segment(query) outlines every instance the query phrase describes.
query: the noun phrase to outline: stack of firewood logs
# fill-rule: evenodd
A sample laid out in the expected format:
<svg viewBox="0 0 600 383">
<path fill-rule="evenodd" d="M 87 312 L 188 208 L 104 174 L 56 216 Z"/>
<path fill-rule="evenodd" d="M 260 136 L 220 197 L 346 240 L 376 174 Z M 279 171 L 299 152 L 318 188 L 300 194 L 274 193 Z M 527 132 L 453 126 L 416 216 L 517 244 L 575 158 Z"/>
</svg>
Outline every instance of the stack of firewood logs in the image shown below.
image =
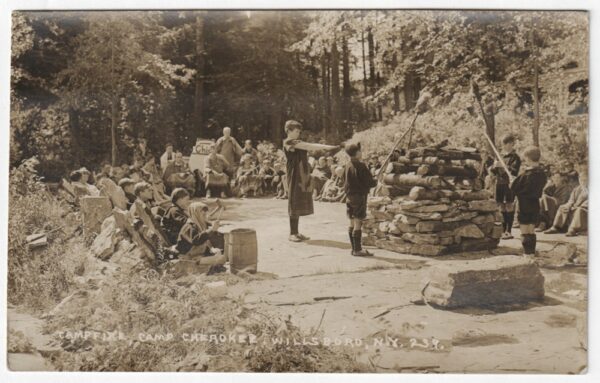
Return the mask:
<svg viewBox="0 0 600 383">
<path fill-rule="evenodd" d="M 495 248 L 502 233 L 502 218 L 491 192 L 482 189 L 479 173 L 481 156 L 475 149 L 469 148 L 458 149 L 443 147 L 437 146 L 412 149 L 403 156 L 397 157 L 383 169 L 384 196 L 369 197 L 369 216 L 363 225 L 363 231 L 366 235 L 365 244 L 403 253 L 431 256 L 436 256 L 460 252 L 478 251 Z"/>
</svg>

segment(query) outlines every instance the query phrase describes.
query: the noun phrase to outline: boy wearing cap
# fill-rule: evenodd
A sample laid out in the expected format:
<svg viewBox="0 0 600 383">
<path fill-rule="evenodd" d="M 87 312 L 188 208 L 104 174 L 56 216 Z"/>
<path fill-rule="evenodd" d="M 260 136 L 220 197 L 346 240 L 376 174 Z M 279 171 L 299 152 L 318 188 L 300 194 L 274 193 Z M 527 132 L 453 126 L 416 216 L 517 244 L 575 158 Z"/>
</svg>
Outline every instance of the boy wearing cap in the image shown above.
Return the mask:
<svg viewBox="0 0 600 383">
<path fill-rule="evenodd" d="M 361 161 L 362 155 L 360 144 L 351 144 L 345 147 L 346 152 L 350 157 L 350 161 L 346 164 L 344 189 L 346 194 L 347 213 L 350 223 L 348 230 L 349 237 L 352 247 L 352 256 L 372 256 L 373 254 L 362 248 L 362 221 L 366 218 L 367 212 L 367 197 L 371 188 L 375 187 L 377 183 L 367 166 Z"/>
<path fill-rule="evenodd" d="M 172 192 L 170 196 L 172 204 L 163 216 L 161 220 L 161 224 L 163 227 L 171 244 L 176 244 L 178 236 L 181 230 L 188 218 L 186 214 L 187 209 L 191 203 L 190 196 L 187 190 L 183 188 L 175 188 Z"/>
<path fill-rule="evenodd" d="M 519 212 L 518 219 L 520 226 L 522 244 L 525 255 L 535 255 L 536 241 L 535 227 L 539 223 L 540 217 L 540 205 L 539 200 L 543 194 L 543 190 L 547 182 L 547 177 L 545 171 L 541 168 L 539 163 L 541 155 L 539 148 L 530 145 L 524 152 L 524 159 L 525 169 L 522 174 L 515 178 L 510 185 L 511 192 L 515 195 L 518 200 L 519 206 Z"/>
<path fill-rule="evenodd" d="M 513 225 L 515 212 L 514 199 L 515 197 L 510 187 L 510 180 L 518 175 L 521 164 L 521 160 L 519 156 L 515 151 L 514 146 L 516 139 L 512 134 L 507 134 L 502 137 L 503 160 L 508 168 L 510 175 L 505 171 L 498 160 L 493 165 L 490 172 L 496 176 L 496 180 L 495 197 L 503 216 L 503 226 L 504 232 L 501 239 L 512 239 L 511 229 Z"/>
</svg>

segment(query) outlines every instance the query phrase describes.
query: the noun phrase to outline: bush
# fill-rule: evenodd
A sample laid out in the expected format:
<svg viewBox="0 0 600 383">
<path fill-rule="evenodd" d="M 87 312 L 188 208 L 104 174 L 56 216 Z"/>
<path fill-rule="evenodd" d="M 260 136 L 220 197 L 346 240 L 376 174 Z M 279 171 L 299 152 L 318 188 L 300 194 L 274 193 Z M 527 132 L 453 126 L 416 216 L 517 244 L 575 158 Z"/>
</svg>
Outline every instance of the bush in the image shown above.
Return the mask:
<svg viewBox="0 0 600 383">
<path fill-rule="evenodd" d="M 23 167 L 11 170 L 9 182 L 8 269 L 8 299 L 12 304 L 23 305 L 34 310 L 46 310 L 65 296 L 72 285 L 72 271 L 68 269 L 67 257 L 81 251 L 81 243 L 76 239 L 69 239 L 65 232 L 72 233 L 77 223 L 69 208 L 47 191 L 44 185 L 38 180 L 36 175 Z M 63 231 L 57 230 L 48 235 L 49 246 L 32 250 L 28 249 L 25 239 L 30 234 L 46 232 L 63 226 Z"/>
</svg>

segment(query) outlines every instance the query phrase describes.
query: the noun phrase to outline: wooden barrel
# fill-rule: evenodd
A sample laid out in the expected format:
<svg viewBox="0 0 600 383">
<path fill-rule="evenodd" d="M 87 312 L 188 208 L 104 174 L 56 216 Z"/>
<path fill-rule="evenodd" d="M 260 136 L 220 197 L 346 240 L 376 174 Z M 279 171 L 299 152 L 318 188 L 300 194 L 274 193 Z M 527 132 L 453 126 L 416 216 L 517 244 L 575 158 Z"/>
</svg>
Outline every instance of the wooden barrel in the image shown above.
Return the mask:
<svg viewBox="0 0 600 383">
<path fill-rule="evenodd" d="M 255 230 L 251 229 L 239 228 L 241 229 L 234 229 L 225 235 L 225 251 L 230 263 L 230 270 L 234 274 L 241 270 L 251 273 L 256 273 L 257 269 L 257 255 L 258 251 L 257 246 L 257 239 Z"/>
</svg>

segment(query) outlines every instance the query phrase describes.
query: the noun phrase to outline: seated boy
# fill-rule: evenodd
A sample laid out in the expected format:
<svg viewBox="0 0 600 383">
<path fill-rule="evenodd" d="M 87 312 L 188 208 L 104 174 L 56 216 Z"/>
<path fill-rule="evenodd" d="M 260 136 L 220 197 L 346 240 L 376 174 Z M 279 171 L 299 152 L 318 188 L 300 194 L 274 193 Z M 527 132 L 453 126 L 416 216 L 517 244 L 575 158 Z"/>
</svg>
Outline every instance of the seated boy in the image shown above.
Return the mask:
<svg viewBox="0 0 600 383">
<path fill-rule="evenodd" d="M 186 189 L 182 188 L 175 188 L 171 194 L 171 200 L 172 204 L 163 216 L 161 220 L 161 225 L 164 229 L 167 236 L 171 244 L 175 244 L 182 227 L 186 222 L 188 218 L 186 214 L 187 209 L 191 203 L 190 196 Z"/>
<path fill-rule="evenodd" d="M 128 201 L 127 206 L 128 210 L 130 210 L 137 197 L 135 195 L 134 191 L 135 183 L 132 179 L 128 178 L 124 178 L 119 181 L 118 185 L 122 188 Z"/>
<path fill-rule="evenodd" d="M 346 152 L 350 157 L 350 161 L 346 164 L 344 189 L 347 196 L 347 214 L 350 221 L 348 232 L 352 247 L 352 256 L 372 256 L 373 254 L 362 248 L 362 221 L 366 219 L 367 211 L 367 197 L 371 188 L 376 186 L 377 184 L 366 165 L 361 160 L 362 155 L 360 145 L 351 144 L 346 147 Z"/>
<path fill-rule="evenodd" d="M 530 145 L 524 152 L 524 159 L 525 169 L 522 174 L 515 178 L 510 186 L 512 192 L 518 200 L 519 206 L 519 211 L 518 220 L 520 225 L 522 246 L 525 255 L 535 255 L 536 241 L 535 227 L 539 222 L 540 207 L 539 200 L 542 195 L 543 189 L 547 181 L 547 177 L 545 171 L 539 166 L 539 162 L 541 155 L 539 148 Z"/>
<path fill-rule="evenodd" d="M 567 203 L 560 206 L 557 213 L 552 227 L 544 232 L 547 234 L 554 234 L 562 231 L 567 230 L 566 236 L 574 236 L 587 231 L 588 192 L 587 181 L 588 181 L 587 170 L 585 169 L 579 172 L 579 185 L 572 191 Z"/>
<path fill-rule="evenodd" d="M 569 182 L 567 175 L 563 172 L 556 171 L 552 174 L 549 182 L 545 188 L 542 196 L 540 200 L 541 210 L 541 221 L 536 231 L 543 231 L 552 226 L 558 210 L 558 207 L 567 203 L 571 193 L 576 186 Z"/>
</svg>

